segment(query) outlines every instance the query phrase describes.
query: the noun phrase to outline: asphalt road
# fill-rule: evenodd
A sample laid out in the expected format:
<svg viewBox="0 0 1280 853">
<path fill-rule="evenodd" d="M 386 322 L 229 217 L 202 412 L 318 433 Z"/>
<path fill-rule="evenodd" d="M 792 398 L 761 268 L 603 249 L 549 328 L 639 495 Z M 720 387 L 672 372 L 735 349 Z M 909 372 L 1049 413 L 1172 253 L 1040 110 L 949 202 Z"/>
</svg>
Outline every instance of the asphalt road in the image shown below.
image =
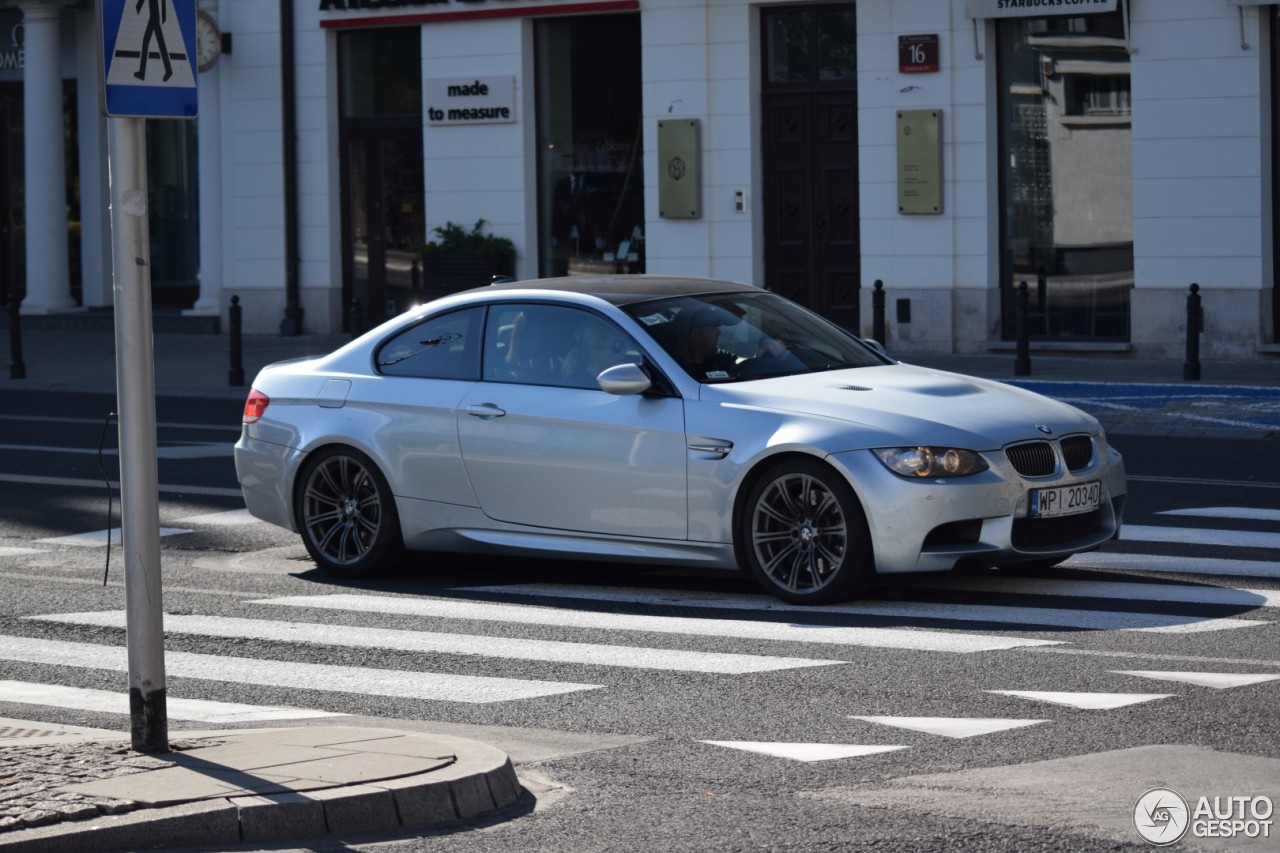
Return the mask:
<svg viewBox="0 0 1280 853">
<path fill-rule="evenodd" d="M 1280 457 L 1274 440 L 1115 435 L 1131 474 L 1125 538 L 1063 567 L 1032 575 L 1010 571 L 919 577 L 842 608 L 785 609 L 742 577 L 639 570 L 610 565 L 428 555 L 379 583 L 339 583 L 315 573 L 295 536 L 242 517 L 228 448 L 238 432 L 239 405 L 229 401 L 160 399 L 161 525 L 174 532 L 162 538 L 171 730 L 334 722 L 302 713 L 342 714 L 344 723 L 397 726 L 472 736 L 508 750 L 536 802 L 491 822 L 425 837 L 341 839 L 305 849 L 394 851 L 587 850 L 1061 850 L 1146 848 L 1133 825 L 1134 802 L 1151 786 L 1166 785 L 1189 797 L 1280 796 L 1280 752 L 1273 711 L 1280 696 L 1280 523 Z M 0 409 L 0 717 L 121 730 L 129 717 L 100 703 L 123 693 L 124 675 L 100 657 L 123 647 L 123 556 L 92 535 L 107 528 L 108 479 L 115 479 L 114 431 L 101 441 L 109 396 L 3 392 Z M 1274 840 L 1236 837 L 1182 843 L 1206 849 L 1274 849 Z M 213 701 L 200 718 L 176 718 L 177 699 Z"/>
</svg>

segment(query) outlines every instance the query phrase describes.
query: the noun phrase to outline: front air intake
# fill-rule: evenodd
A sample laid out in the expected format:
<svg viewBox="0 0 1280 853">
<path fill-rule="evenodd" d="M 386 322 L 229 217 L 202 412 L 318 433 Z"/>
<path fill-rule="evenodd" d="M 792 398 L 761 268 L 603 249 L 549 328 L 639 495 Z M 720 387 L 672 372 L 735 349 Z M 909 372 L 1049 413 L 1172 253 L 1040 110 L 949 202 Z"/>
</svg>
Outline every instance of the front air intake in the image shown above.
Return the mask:
<svg viewBox="0 0 1280 853">
<path fill-rule="evenodd" d="M 1016 471 L 1024 477 L 1045 477 L 1054 474 L 1057 469 L 1056 455 L 1051 444 L 1046 441 L 1036 441 L 1012 446 L 1006 448 L 1006 456 Z"/>
<path fill-rule="evenodd" d="M 1068 470 L 1074 473 L 1089 468 L 1093 460 L 1093 443 L 1091 437 L 1087 435 L 1074 435 L 1063 438 L 1061 442 L 1064 460 Z"/>
</svg>

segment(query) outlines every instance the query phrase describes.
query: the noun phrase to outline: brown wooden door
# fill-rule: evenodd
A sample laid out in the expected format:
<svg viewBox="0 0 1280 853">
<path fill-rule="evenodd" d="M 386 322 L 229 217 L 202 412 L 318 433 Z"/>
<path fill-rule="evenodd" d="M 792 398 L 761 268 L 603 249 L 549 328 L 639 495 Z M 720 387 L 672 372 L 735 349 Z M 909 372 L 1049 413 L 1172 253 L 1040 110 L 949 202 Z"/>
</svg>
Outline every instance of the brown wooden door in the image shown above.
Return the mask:
<svg viewBox="0 0 1280 853">
<path fill-rule="evenodd" d="M 847 328 L 857 330 L 859 322 L 860 253 L 857 144 L 856 39 L 853 4 L 834 6 L 775 8 L 762 10 L 765 34 L 764 141 L 765 270 L 767 287 L 815 310 Z"/>
</svg>

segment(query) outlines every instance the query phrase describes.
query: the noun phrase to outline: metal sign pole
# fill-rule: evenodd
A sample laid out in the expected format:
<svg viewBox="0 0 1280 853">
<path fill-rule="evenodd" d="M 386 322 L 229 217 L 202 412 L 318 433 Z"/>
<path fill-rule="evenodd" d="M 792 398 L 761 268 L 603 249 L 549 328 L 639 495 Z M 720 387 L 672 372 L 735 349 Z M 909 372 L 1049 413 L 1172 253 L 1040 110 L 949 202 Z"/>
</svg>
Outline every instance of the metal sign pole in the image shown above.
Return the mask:
<svg viewBox="0 0 1280 853">
<path fill-rule="evenodd" d="M 159 535 L 158 478 L 145 126 L 143 118 L 108 118 L 109 136 L 118 419 L 123 542 L 125 554 L 126 614 L 132 749 L 139 752 L 168 752 L 167 721 Z"/>
</svg>

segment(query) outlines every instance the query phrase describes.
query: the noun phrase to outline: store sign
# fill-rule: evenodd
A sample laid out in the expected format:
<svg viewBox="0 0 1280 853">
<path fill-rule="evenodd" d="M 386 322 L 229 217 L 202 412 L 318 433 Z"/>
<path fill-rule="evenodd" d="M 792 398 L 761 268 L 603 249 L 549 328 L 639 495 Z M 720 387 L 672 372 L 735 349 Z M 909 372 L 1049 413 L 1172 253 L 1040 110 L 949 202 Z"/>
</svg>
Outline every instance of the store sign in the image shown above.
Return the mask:
<svg viewBox="0 0 1280 853">
<path fill-rule="evenodd" d="M 968 17 L 977 19 L 994 18 L 1032 17 L 1102 13 L 1115 11 L 1119 0 L 966 0 L 966 10 Z"/>
<path fill-rule="evenodd" d="M 426 114 L 428 125 L 442 125 L 512 123 L 516 121 L 514 76 L 431 79 L 425 81 Z"/>
<path fill-rule="evenodd" d="M 534 14 L 583 13 L 614 11 L 633 11 L 639 8 L 639 0 L 507 0 L 318 0 L 318 10 L 322 13 L 366 13 L 360 17 L 342 16 L 322 20 L 321 27 L 367 26 L 372 21 L 392 18 L 400 24 L 455 20 L 526 16 Z"/>
<path fill-rule="evenodd" d="M 924 73 L 937 72 L 939 68 L 939 36 L 935 34 L 899 35 L 899 73 Z"/>
<path fill-rule="evenodd" d="M 0 46 L 0 70 L 20 70 L 24 68 L 25 53 L 21 36 L 23 32 L 23 26 L 20 22 L 12 26 L 7 45 Z"/>
</svg>

